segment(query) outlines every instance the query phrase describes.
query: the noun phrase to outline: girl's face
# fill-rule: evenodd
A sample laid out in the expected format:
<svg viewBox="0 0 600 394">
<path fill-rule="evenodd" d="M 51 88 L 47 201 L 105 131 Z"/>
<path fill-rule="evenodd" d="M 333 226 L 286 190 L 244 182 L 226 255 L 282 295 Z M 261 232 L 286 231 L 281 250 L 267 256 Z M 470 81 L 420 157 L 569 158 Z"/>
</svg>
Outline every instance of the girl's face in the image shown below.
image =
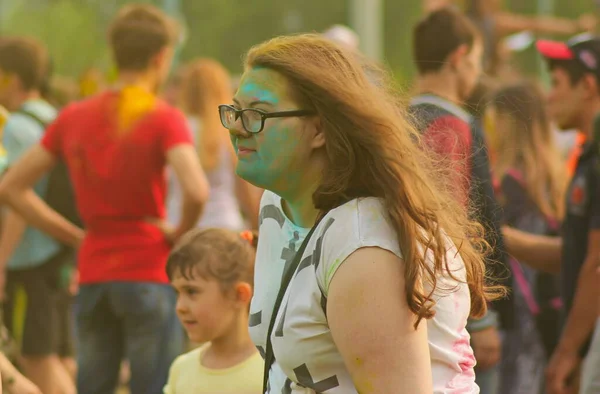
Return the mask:
<svg viewBox="0 0 600 394">
<path fill-rule="evenodd" d="M 257 186 L 285 195 L 287 191 L 297 187 L 302 169 L 306 169 L 315 146 L 313 142 L 316 133 L 315 120 L 309 117 L 266 118 L 262 132 L 250 134 L 243 127 L 239 118 L 230 132 L 231 140 L 238 158 L 236 172 L 240 177 Z M 240 109 L 253 108 L 268 112 L 303 110 L 291 97 L 289 83 L 280 73 L 264 68 L 254 68 L 244 73 L 233 101 L 236 108 Z"/>
<path fill-rule="evenodd" d="M 229 296 L 224 293 L 217 279 L 205 279 L 198 272 L 194 272 L 194 276 L 186 279 L 179 271 L 174 276 L 171 283 L 178 295 L 177 299 L 176 310 L 178 317 L 186 331 L 190 340 L 196 343 L 205 343 L 226 336 L 233 328 L 240 314 L 244 309 L 244 303 L 239 301 L 234 295 Z M 245 308 L 247 309 L 247 302 Z"/>
</svg>

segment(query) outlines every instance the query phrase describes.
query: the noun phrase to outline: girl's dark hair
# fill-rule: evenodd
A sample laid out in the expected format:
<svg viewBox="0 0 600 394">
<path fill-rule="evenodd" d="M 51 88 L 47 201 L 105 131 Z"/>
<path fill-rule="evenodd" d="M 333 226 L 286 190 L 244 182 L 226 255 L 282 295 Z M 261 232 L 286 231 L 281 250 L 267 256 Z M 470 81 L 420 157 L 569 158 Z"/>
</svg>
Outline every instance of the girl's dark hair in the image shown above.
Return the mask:
<svg viewBox="0 0 600 394">
<path fill-rule="evenodd" d="M 252 232 L 239 233 L 224 229 L 211 228 L 203 230 L 195 229 L 187 233 L 174 248 L 167 261 L 166 271 L 170 281 L 177 273 L 187 279 L 191 279 L 197 274 L 207 279 L 217 279 L 225 292 L 229 290 L 234 284 L 241 281 L 253 285 L 255 253 L 258 240 L 258 233 Z"/>
</svg>

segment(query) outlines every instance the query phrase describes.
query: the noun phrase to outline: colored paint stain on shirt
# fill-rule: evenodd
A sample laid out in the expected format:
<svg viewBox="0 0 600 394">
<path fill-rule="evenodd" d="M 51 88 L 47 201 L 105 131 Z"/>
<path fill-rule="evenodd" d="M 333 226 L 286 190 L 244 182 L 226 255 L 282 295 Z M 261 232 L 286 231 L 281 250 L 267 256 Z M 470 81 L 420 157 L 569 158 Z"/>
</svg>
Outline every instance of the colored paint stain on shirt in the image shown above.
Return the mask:
<svg viewBox="0 0 600 394">
<path fill-rule="evenodd" d="M 145 89 L 135 86 L 127 86 L 122 89 L 120 95 L 118 103 L 118 127 L 119 133 L 123 133 L 130 129 L 133 124 L 154 109 L 156 104 L 156 96 Z"/>
</svg>

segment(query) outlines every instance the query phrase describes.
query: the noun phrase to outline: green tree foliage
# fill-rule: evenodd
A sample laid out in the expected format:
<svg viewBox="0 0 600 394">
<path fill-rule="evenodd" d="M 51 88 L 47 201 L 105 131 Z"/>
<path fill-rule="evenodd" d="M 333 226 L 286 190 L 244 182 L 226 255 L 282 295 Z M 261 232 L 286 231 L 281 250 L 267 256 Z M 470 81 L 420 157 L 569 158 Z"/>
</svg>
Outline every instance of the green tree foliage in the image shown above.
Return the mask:
<svg viewBox="0 0 600 394">
<path fill-rule="evenodd" d="M 50 2 L 32 1 L 23 0 L 15 7 L 4 21 L 2 34 L 30 36 L 39 39 L 45 43 L 51 54 L 56 72 L 65 75 L 76 75 L 86 68 L 95 65 L 104 65 L 108 62 L 104 41 L 104 32 L 99 20 L 97 11 L 81 2 L 68 0 L 55 0 Z"/>
<path fill-rule="evenodd" d="M 184 62 L 197 57 L 213 57 L 221 61 L 234 73 L 241 72 L 242 55 L 253 45 L 280 34 L 321 31 L 335 23 L 348 24 L 350 0 L 136 0 L 162 6 L 179 4 L 180 12 L 179 16 L 185 26 L 187 40 L 179 53 L 180 61 Z M 64 75 L 78 76 L 84 69 L 93 66 L 109 70 L 110 62 L 105 41 L 105 32 L 109 21 L 120 6 L 131 1 L 125 0 L 0 0 L 0 34 L 25 35 L 37 37 L 45 42 L 53 55 L 57 72 Z M 385 61 L 403 83 L 410 81 L 415 74 L 411 59 L 411 41 L 412 27 L 421 15 L 421 0 L 384 0 Z M 554 14 L 568 17 L 575 17 L 583 12 L 593 12 L 593 0 L 554 0 Z M 518 12 L 533 13 L 539 0 L 504 0 L 505 7 Z M 455 0 L 461 4 L 469 0 Z M 532 53 L 527 58 L 534 58 L 536 54 Z"/>
</svg>

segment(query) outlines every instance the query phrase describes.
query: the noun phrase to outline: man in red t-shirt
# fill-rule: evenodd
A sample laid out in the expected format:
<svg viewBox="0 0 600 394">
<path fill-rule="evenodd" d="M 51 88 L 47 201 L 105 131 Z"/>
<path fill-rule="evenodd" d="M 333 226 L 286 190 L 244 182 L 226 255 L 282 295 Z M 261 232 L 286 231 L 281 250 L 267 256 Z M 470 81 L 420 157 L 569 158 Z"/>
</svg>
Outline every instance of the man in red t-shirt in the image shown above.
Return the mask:
<svg viewBox="0 0 600 394">
<path fill-rule="evenodd" d="M 157 9 L 146 5 L 124 7 L 112 23 L 109 33 L 111 47 L 119 73 L 118 87 L 67 107 L 47 130 L 40 144 L 32 149 L 12 168 L 0 186 L 1 199 L 22 215 L 28 222 L 69 245 L 79 247 L 78 264 L 81 285 L 77 303 L 77 321 L 79 337 L 79 366 L 77 384 L 79 394 L 113 392 L 117 383 L 120 361 L 126 357 L 132 366 L 131 391 L 137 393 L 160 394 L 167 379 L 170 363 L 183 351 L 183 336 L 175 314 L 176 297 L 168 282 L 164 267 L 173 242 L 196 224 L 208 193 L 208 184 L 201 168 L 183 115 L 156 97 L 156 92 L 166 77 L 171 61 L 176 35 L 175 24 Z M 35 181 L 52 169 L 59 159 L 65 162 L 73 185 L 78 211 L 85 225 L 85 232 L 55 212 L 30 190 Z M 173 229 L 163 224 L 166 192 L 165 169 L 167 165 L 172 167 L 182 185 L 184 200 L 179 227 Z"/>
</svg>

